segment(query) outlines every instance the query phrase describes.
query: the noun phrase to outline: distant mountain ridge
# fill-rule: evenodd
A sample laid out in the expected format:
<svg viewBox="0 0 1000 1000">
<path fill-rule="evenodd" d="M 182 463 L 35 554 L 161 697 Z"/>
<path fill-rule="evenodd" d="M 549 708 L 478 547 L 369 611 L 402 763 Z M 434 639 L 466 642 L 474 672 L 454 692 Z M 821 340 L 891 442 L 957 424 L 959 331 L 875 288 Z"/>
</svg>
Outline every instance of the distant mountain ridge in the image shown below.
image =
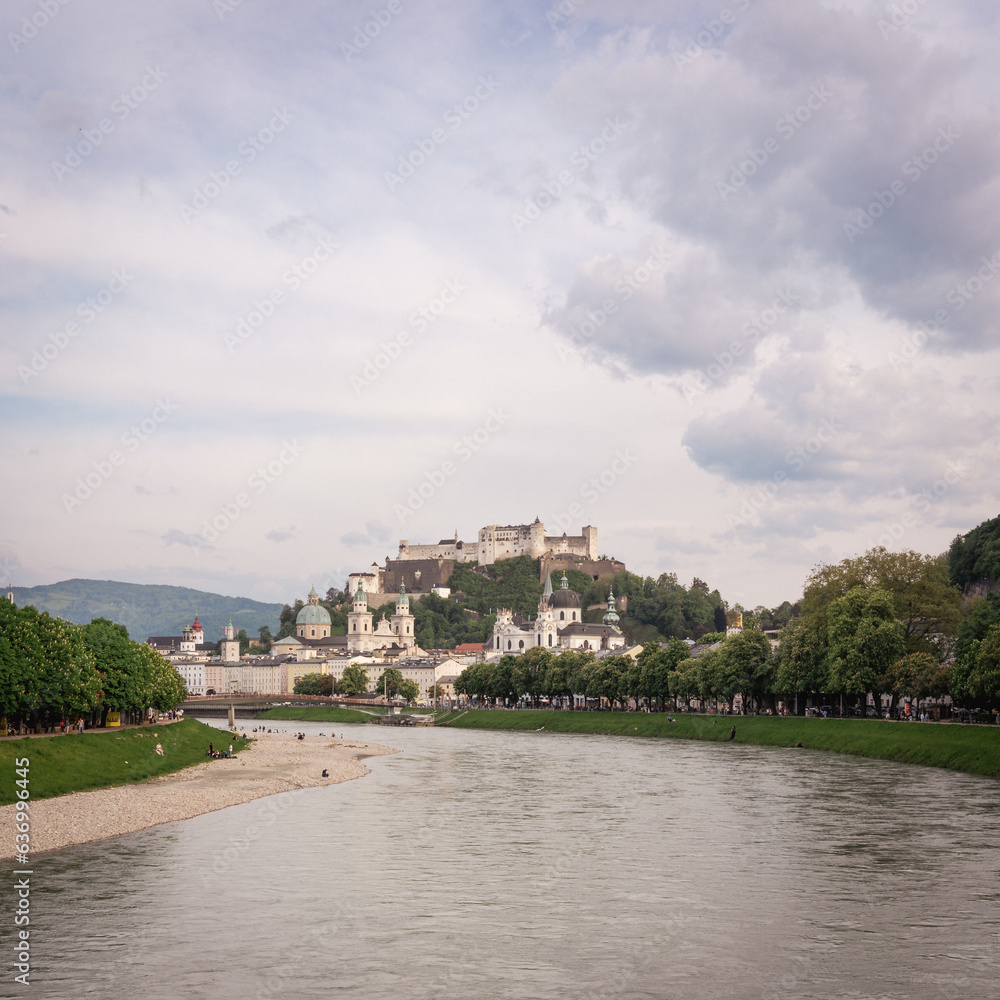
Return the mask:
<svg viewBox="0 0 1000 1000">
<path fill-rule="evenodd" d="M 26 588 L 13 587 L 15 603 L 19 606 L 30 605 L 73 623 L 84 624 L 96 617 L 104 617 L 126 626 L 132 639 L 141 642 L 152 636 L 180 635 L 182 628 L 191 623 L 197 613 L 207 642 L 221 640 L 223 627 L 231 621 L 237 629 L 244 628 L 250 638 L 257 638 L 259 626 L 267 625 L 273 635 L 278 633 L 281 604 L 261 602 L 242 597 L 232 597 L 171 585 L 146 585 L 107 581 L 72 579 L 53 584 Z"/>
</svg>

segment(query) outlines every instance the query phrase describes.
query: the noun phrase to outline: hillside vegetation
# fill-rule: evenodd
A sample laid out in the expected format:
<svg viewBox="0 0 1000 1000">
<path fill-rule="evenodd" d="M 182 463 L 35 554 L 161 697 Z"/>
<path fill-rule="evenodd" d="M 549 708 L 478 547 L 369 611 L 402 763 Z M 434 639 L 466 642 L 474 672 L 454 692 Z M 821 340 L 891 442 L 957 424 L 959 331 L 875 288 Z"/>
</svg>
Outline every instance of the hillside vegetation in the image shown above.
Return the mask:
<svg viewBox="0 0 1000 1000">
<path fill-rule="evenodd" d="M 978 586 L 981 591 L 997 588 L 1000 577 L 1000 516 L 982 523 L 964 536 L 960 535 L 953 540 L 948 555 L 948 564 L 952 583 L 966 590 Z"/>
<path fill-rule="evenodd" d="M 184 587 L 164 585 L 144 585 L 110 581 L 74 579 L 53 584 L 27 588 L 13 588 L 15 603 L 19 606 L 30 604 L 37 609 L 76 624 L 85 624 L 96 618 L 104 618 L 127 627 L 131 639 L 142 642 L 152 635 L 180 635 L 182 627 L 191 623 L 196 613 L 204 629 L 206 643 L 221 639 L 223 627 L 231 621 L 238 630 L 242 628 L 254 638 L 262 624 L 276 632 L 281 605 L 261 602 L 241 597 L 230 597 Z"/>
</svg>

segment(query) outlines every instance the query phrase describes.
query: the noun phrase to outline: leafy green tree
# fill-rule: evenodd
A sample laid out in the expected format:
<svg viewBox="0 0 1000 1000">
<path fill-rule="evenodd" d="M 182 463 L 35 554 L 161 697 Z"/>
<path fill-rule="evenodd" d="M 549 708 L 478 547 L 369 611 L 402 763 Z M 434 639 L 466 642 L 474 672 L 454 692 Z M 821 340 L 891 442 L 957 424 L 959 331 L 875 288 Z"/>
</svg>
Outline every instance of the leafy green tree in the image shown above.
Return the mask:
<svg viewBox="0 0 1000 1000">
<path fill-rule="evenodd" d="M 328 697 L 333 694 L 334 683 L 332 675 L 317 673 L 312 673 L 303 676 L 296 681 L 293 690 L 294 694 L 313 696 L 323 696 Z"/>
<path fill-rule="evenodd" d="M 275 638 L 279 640 L 286 637 L 294 637 L 296 632 L 296 617 L 303 604 L 302 600 L 296 600 L 294 608 L 286 603 L 279 614 L 279 632 Z"/>
<path fill-rule="evenodd" d="M 594 663 L 589 672 L 586 694 L 589 698 L 606 699 L 613 710 L 616 703 L 624 704 L 628 695 L 627 678 L 627 671 L 632 659 L 626 656 L 608 656 Z"/>
<path fill-rule="evenodd" d="M 151 676 L 151 684 L 148 705 L 144 706 L 163 712 L 169 711 L 184 701 L 187 694 L 183 679 L 174 667 L 160 654 L 149 647 L 138 643 L 137 657 L 145 662 L 138 668 Z"/>
<path fill-rule="evenodd" d="M 267 625 L 263 625 L 258 628 L 259 636 L 258 644 L 262 653 L 269 653 L 271 649 L 272 637 L 269 627 Z"/>
<path fill-rule="evenodd" d="M 724 641 L 727 637 L 727 632 L 724 630 L 715 632 L 706 633 L 701 636 L 698 641 L 701 644 L 713 645 L 716 643 Z"/>
<path fill-rule="evenodd" d="M 986 704 L 996 704 L 1000 699 L 1000 621 L 990 626 L 982 637 L 971 639 L 963 650 L 961 659 L 957 659 L 952 671 L 951 690 L 953 697 L 962 702 L 974 702 L 979 708 Z"/>
<path fill-rule="evenodd" d="M 803 602 L 803 613 L 818 615 L 822 627 L 831 604 L 855 587 L 884 591 L 891 596 L 894 616 L 903 624 L 906 652 L 945 652 L 940 646 L 940 637 L 954 637 L 961 615 L 961 593 L 949 580 L 947 562 L 944 556 L 928 556 L 910 550 L 891 552 L 884 547 L 875 547 L 859 557 L 847 559 L 836 565 L 822 565 L 816 568 L 807 580 Z"/>
<path fill-rule="evenodd" d="M 348 696 L 356 696 L 367 692 L 369 682 L 367 669 L 359 664 L 350 664 L 344 670 L 339 686 L 340 692 Z"/>
<path fill-rule="evenodd" d="M 773 658 L 771 643 L 756 626 L 744 627 L 742 631 L 728 638 L 721 648 L 721 659 L 728 691 L 731 679 L 740 694 L 744 712 L 753 710 L 773 687 Z"/>
<path fill-rule="evenodd" d="M 399 684 L 397 689 L 398 695 L 404 699 L 408 704 L 414 702 L 419 696 L 419 687 L 416 681 L 404 678 Z"/>
<path fill-rule="evenodd" d="M 380 693 L 384 693 L 387 698 L 392 699 L 397 695 L 400 683 L 404 680 L 402 674 L 397 668 L 391 667 L 387 667 L 384 671 L 376 683 L 376 690 Z"/>
<path fill-rule="evenodd" d="M 987 704 L 996 705 L 1000 699 L 1000 625 L 993 625 L 981 642 L 976 659 L 976 668 L 973 678 L 974 687 Z"/>
<path fill-rule="evenodd" d="M 80 628 L 84 643 L 94 657 L 94 663 L 101 679 L 102 696 L 101 700 L 103 711 L 131 712 L 144 710 L 151 705 L 154 675 L 152 660 L 141 652 L 140 644 L 130 641 L 126 627 L 104 618 L 98 618 Z"/>
<path fill-rule="evenodd" d="M 517 696 L 514 680 L 517 657 L 508 654 L 492 665 L 488 675 L 484 694 L 496 701 L 516 700 Z"/>
<path fill-rule="evenodd" d="M 32 608 L 20 609 L 0 598 L 0 713 L 10 721 L 23 719 L 38 708 L 41 703 L 39 684 L 44 654 L 40 641 L 33 627 L 34 618 L 38 613 Z"/>
<path fill-rule="evenodd" d="M 55 716 L 90 716 L 100 704 L 101 680 L 94 663 L 94 657 L 87 648 L 80 628 L 51 617 L 46 613 L 36 614 L 33 625 L 42 649 L 41 667 L 39 677 L 40 707 L 48 708 Z"/>
<path fill-rule="evenodd" d="M 910 653 L 895 662 L 888 671 L 889 688 L 895 700 L 902 696 L 906 696 L 917 702 L 930 697 L 940 697 L 948 691 L 949 671 L 941 665 L 935 657 L 927 653 Z"/>
<path fill-rule="evenodd" d="M 780 633 L 778 649 L 775 658 L 774 690 L 786 699 L 792 697 L 794 715 L 799 713 L 799 696 L 823 690 L 828 686 L 828 673 L 826 665 L 827 646 L 825 633 L 821 633 L 819 623 L 814 617 L 792 620 Z"/>
<path fill-rule="evenodd" d="M 548 649 L 535 646 L 528 649 L 515 659 L 512 676 L 516 697 L 527 695 L 531 700 L 532 705 L 537 707 L 540 696 L 544 693 L 543 689 L 545 674 L 555 657 Z"/>
<path fill-rule="evenodd" d="M 830 604 L 828 616 L 832 689 L 850 694 L 870 694 L 878 711 L 882 694 L 890 689 L 889 668 L 906 652 L 904 628 L 896 618 L 892 594 L 882 590 L 856 586 Z"/>
</svg>

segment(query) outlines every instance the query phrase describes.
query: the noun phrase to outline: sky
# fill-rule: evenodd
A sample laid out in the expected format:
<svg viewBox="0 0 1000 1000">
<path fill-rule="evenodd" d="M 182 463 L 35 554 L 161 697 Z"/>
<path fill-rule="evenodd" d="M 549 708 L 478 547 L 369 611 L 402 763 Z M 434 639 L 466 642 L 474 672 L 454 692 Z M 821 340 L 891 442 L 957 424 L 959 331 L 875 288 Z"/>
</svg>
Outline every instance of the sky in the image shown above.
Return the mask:
<svg viewBox="0 0 1000 1000">
<path fill-rule="evenodd" d="M 347 574 L 396 555 L 400 540 L 474 539 L 480 526 L 543 521 L 550 535 L 597 525 L 600 550 L 642 575 L 700 578 L 746 608 L 798 599 L 810 569 L 882 546 L 940 554 L 957 535 L 998 514 L 1000 235 L 1000 8 L 990 0 L 801 0 L 647 0 L 278 2 L 274 0 L 11 0 L 2 10 L 0 138 L 0 449 L 0 583 L 31 586 L 73 577 L 174 584 L 281 603 L 346 581 Z"/>
</svg>

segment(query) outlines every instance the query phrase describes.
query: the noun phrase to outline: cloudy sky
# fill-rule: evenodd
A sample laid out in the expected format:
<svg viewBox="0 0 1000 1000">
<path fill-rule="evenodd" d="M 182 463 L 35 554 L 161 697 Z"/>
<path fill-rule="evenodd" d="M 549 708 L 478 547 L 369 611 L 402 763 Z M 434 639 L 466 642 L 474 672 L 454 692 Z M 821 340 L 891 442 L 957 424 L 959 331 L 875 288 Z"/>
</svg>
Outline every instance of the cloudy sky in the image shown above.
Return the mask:
<svg viewBox="0 0 1000 1000">
<path fill-rule="evenodd" d="M 22 587 L 74 577 L 177 584 L 283 602 L 396 553 L 401 537 L 418 543 L 540 517 L 551 533 L 597 525 L 601 550 L 644 575 L 700 576 L 746 606 L 797 598 L 809 568 L 882 544 L 933 553 L 998 510 L 998 305 L 1000 301 L 1000 25 L 994 0 L 730 0 L 506 0 L 331 2 L 327 0 L 10 0 L 2 14 L 0 413 L 3 417 L 0 576 Z"/>
</svg>

